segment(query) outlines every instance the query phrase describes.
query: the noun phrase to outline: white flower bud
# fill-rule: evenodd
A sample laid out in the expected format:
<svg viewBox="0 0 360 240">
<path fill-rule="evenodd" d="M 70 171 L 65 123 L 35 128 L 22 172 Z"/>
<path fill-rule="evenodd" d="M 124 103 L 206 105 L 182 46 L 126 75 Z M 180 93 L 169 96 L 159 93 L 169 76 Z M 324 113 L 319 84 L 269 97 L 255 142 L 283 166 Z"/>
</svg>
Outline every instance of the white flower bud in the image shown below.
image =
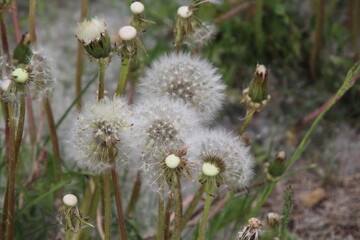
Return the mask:
<svg viewBox="0 0 360 240">
<path fill-rule="evenodd" d="M 71 194 L 66 194 L 63 198 L 63 202 L 66 206 L 73 207 L 77 205 L 78 201 L 77 197 L 75 195 Z"/>
<path fill-rule="evenodd" d="M 145 8 L 143 4 L 140 2 L 137 1 L 133 2 L 130 6 L 131 11 L 135 14 L 139 14 L 143 13 Z"/>
<path fill-rule="evenodd" d="M 28 72 L 24 69 L 22 68 L 18 68 L 16 69 L 12 72 L 11 76 L 15 82 L 21 83 L 25 83 L 28 80 L 29 76 Z"/>
<path fill-rule="evenodd" d="M 180 158 L 177 156 L 173 154 L 172 154 L 168 156 L 167 156 L 165 160 L 165 162 L 167 166 L 168 167 L 172 169 L 177 168 L 180 163 Z"/>
<path fill-rule="evenodd" d="M 131 40 L 135 38 L 137 34 L 137 30 L 134 27 L 130 26 L 125 26 L 121 28 L 120 27 L 119 34 L 120 38 L 125 41 L 127 41 Z"/>
<path fill-rule="evenodd" d="M 220 171 L 218 167 L 217 167 L 213 164 L 206 162 L 202 165 L 202 170 L 203 174 L 207 175 L 205 176 L 213 177 L 219 174 Z"/>
<path fill-rule="evenodd" d="M 188 6 L 181 6 L 180 8 L 179 6 L 177 13 L 179 17 L 180 15 L 180 17 L 185 19 L 190 17 L 191 15 L 192 17 L 193 11 L 190 10 Z"/>
</svg>

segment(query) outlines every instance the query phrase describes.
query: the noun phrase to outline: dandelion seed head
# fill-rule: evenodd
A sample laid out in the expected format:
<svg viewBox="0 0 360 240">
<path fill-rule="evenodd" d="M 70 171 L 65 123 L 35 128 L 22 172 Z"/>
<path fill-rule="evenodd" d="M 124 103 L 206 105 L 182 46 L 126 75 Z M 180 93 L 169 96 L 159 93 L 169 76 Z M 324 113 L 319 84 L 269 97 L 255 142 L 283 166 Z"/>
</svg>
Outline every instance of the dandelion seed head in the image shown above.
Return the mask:
<svg viewBox="0 0 360 240">
<path fill-rule="evenodd" d="M 197 161 L 201 161 L 199 172 L 200 180 L 204 177 L 204 179 L 211 179 L 215 181 L 219 184 L 225 183 L 226 186 L 234 189 L 246 186 L 252 177 L 253 159 L 250 153 L 250 149 L 246 147 L 240 138 L 231 133 L 221 129 L 211 130 L 206 130 L 205 129 L 194 134 L 188 142 L 190 159 Z"/>
<path fill-rule="evenodd" d="M 123 146 L 121 142 L 122 135 L 129 127 L 129 118 L 131 114 L 130 110 L 125 101 L 121 98 L 117 98 L 112 101 L 106 101 L 98 102 L 92 105 L 85 106 L 84 111 L 77 116 L 73 125 L 70 137 L 69 143 L 71 150 L 71 157 L 75 160 L 79 167 L 90 171 L 99 174 L 105 170 L 111 168 L 108 157 L 108 151 L 109 147 L 114 147 L 116 150 L 116 162 L 119 167 L 123 168 L 127 162 L 127 158 L 123 150 Z"/>
<path fill-rule="evenodd" d="M 203 121 L 208 122 L 212 120 L 220 109 L 223 103 L 225 96 L 224 92 L 225 86 L 221 81 L 221 76 L 217 73 L 217 69 L 210 64 L 209 62 L 198 57 L 194 57 L 187 53 L 171 54 L 162 56 L 152 64 L 152 66 L 145 71 L 145 75 L 140 81 L 139 88 L 138 88 L 141 94 L 146 97 L 155 96 L 167 96 L 173 99 L 180 100 L 196 110 Z"/>
<path fill-rule="evenodd" d="M 79 22 L 76 31 L 75 29 L 75 34 L 79 41 L 86 45 L 91 44 L 89 43 L 99 40 L 106 33 L 107 29 L 105 22 L 103 19 L 96 17 L 89 20 L 85 20 L 80 23 Z"/>
<path fill-rule="evenodd" d="M 190 46 L 196 46 L 203 47 L 207 45 L 212 39 L 216 33 L 216 27 L 214 24 L 204 22 L 206 23 L 202 23 L 199 27 L 197 27 L 193 33 L 185 39 L 185 44 L 189 45 Z"/>
</svg>

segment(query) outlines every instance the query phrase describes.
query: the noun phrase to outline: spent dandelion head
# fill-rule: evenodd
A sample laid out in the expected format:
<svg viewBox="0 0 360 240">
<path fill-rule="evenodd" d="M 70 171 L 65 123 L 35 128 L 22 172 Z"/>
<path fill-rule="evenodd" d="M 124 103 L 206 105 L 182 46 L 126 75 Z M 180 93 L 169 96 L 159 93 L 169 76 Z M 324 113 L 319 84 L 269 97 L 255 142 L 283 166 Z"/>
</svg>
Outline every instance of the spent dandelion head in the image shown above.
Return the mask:
<svg viewBox="0 0 360 240">
<path fill-rule="evenodd" d="M 126 102 L 122 98 L 117 98 L 112 101 L 104 101 L 98 102 L 92 105 L 85 106 L 84 111 L 77 116 L 73 125 L 69 142 L 71 148 L 71 155 L 80 167 L 90 171 L 96 174 L 99 174 L 105 170 L 114 167 L 110 162 L 109 151 L 114 151 L 117 165 L 123 167 L 127 160 L 121 147 L 122 134 L 129 128 L 129 118 L 131 114 Z"/>
<path fill-rule="evenodd" d="M 237 240 L 255 240 L 259 239 L 259 236 L 262 230 L 263 224 L 259 219 L 255 218 L 250 218 L 248 221 L 248 225 L 244 226 L 244 228 L 240 231 L 238 233 Z"/>
<path fill-rule="evenodd" d="M 221 81 L 221 75 L 217 74 L 217 69 L 207 61 L 198 57 L 194 57 L 187 53 L 181 53 L 177 54 L 173 53 L 171 54 L 162 56 L 157 61 L 153 62 L 152 66 L 145 71 L 145 75 L 140 81 L 138 88 L 142 95 L 147 96 L 167 96 L 173 99 L 179 100 L 196 110 L 203 121 L 206 122 L 213 120 L 222 105 L 225 98 L 224 89 L 225 91 L 225 86 Z"/>
<path fill-rule="evenodd" d="M 217 185 L 224 184 L 228 187 L 234 189 L 241 187 L 246 186 L 252 177 L 253 159 L 249 149 L 245 145 L 240 138 L 223 130 L 217 129 L 215 130 L 202 130 L 195 134 L 189 141 L 189 150 L 191 159 L 201 162 L 199 166 L 199 179 L 201 183 L 209 182 Z"/>
<path fill-rule="evenodd" d="M 166 97 L 160 98 L 150 98 L 143 98 L 134 108 L 134 113 L 132 121 L 133 125 L 125 135 L 125 143 L 129 148 L 129 153 L 134 161 L 140 160 L 139 164 L 145 169 L 147 165 L 142 163 L 157 162 L 162 158 L 164 152 L 168 152 L 169 149 L 173 149 L 180 145 L 181 146 L 190 133 L 196 129 L 200 122 L 196 113 L 196 112 L 189 108 L 184 104 L 178 101 L 173 100 Z"/>
</svg>

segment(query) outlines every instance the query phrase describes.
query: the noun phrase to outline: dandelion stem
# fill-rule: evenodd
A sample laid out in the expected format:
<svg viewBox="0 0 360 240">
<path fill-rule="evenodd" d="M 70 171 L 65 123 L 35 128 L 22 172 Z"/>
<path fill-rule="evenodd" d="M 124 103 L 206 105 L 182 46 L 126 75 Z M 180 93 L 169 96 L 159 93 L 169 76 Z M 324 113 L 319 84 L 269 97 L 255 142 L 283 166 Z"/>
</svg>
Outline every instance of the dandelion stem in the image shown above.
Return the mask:
<svg viewBox="0 0 360 240">
<path fill-rule="evenodd" d="M 59 143 L 57 134 L 56 130 L 56 126 L 53 115 L 52 109 L 48 98 L 46 96 L 43 101 L 44 109 L 47 117 L 49 128 L 52 145 L 53 153 L 56 160 L 58 164 L 59 170 L 60 172 L 61 168 L 61 159 Z M 58 174 L 57 177 L 59 179 L 61 178 L 60 174 Z"/>
<path fill-rule="evenodd" d="M 35 20 L 36 4 L 36 0 L 30 0 L 29 5 L 29 27 L 30 41 L 32 45 L 34 45 L 36 41 L 36 33 Z"/>
<path fill-rule="evenodd" d="M 195 209 L 195 208 L 199 202 L 205 190 L 205 184 L 202 184 L 200 188 L 199 188 L 197 192 L 194 196 L 188 207 L 185 212 L 184 216 L 182 220 L 181 229 L 180 227 L 181 231 L 185 228 L 186 224 L 190 219 Z"/>
<path fill-rule="evenodd" d="M 164 238 L 165 240 L 169 240 L 170 238 L 170 221 L 172 210 L 171 212 L 173 200 L 172 193 L 170 193 L 168 199 L 165 212 L 165 219 L 164 232 Z"/>
<path fill-rule="evenodd" d="M 164 238 L 164 199 L 164 188 L 162 184 L 162 178 L 158 179 L 160 180 L 159 184 L 160 186 L 159 191 L 158 210 L 157 231 L 156 240 L 163 240 Z"/>
<path fill-rule="evenodd" d="M 5 13 L 3 12 L 1 12 L 0 15 L 0 28 L 1 32 L 2 46 L 3 53 L 5 56 L 6 63 L 10 65 L 10 57 L 8 43 L 6 31 L 6 26 L 4 22 Z"/>
<path fill-rule="evenodd" d="M 98 97 L 98 101 L 102 100 L 104 98 L 105 82 L 105 69 L 106 65 L 104 63 L 100 63 L 99 66 L 99 80 Z"/>
<path fill-rule="evenodd" d="M 137 173 L 136 180 L 133 187 L 131 196 L 128 207 L 127 208 L 126 213 L 126 217 L 132 217 L 132 215 L 134 211 L 136 204 L 139 198 L 142 182 L 141 172 L 140 169 Z"/>
<path fill-rule="evenodd" d="M 131 63 L 131 58 L 124 58 L 121 67 L 121 72 L 119 78 L 118 84 L 114 95 L 116 96 L 120 96 L 124 94 L 126 86 L 127 81 L 127 77 Z"/>
<path fill-rule="evenodd" d="M 82 82 L 83 66 L 83 50 L 84 50 L 82 45 L 79 41 L 78 43 L 77 51 L 76 70 L 76 96 L 80 96 L 81 94 L 82 85 L 81 80 Z M 89 0 L 82 0 L 81 9 L 81 14 L 80 19 L 81 21 L 85 19 L 87 15 L 88 1 Z M 81 99 L 79 99 L 79 101 L 77 103 L 77 109 L 80 110 L 82 105 Z"/>
<path fill-rule="evenodd" d="M 172 179 L 173 177 L 173 192 L 175 196 L 175 222 L 173 240 L 180 240 L 181 233 L 182 213 L 182 203 L 180 195 L 180 190 L 181 192 L 179 181 L 180 183 L 180 180 L 178 176 L 174 172 Z"/>
<path fill-rule="evenodd" d="M 115 158 L 112 148 L 109 148 L 109 157 L 110 163 L 112 166 L 111 170 L 113 183 L 114 187 L 115 198 L 117 209 L 118 218 L 120 234 L 121 236 L 121 240 L 125 240 L 127 239 L 126 232 L 126 227 L 124 217 L 122 204 L 120 187 L 118 181 L 118 176 L 116 171 Z"/>
<path fill-rule="evenodd" d="M 206 233 L 206 229 L 208 218 L 210 212 L 210 208 L 212 200 L 211 191 L 212 193 L 212 183 L 208 182 L 204 183 L 206 184 L 205 188 L 206 196 L 205 201 L 203 214 L 199 229 L 199 234 L 197 240 L 204 240 L 205 238 Z"/>
<path fill-rule="evenodd" d="M 103 193 L 104 210 L 104 224 L 105 240 L 110 240 L 111 220 L 111 205 L 110 196 L 111 192 L 110 185 L 111 180 L 110 177 L 110 169 L 103 174 L 104 194 Z"/>
<path fill-rule="evenodd" d="M 245 117 L 245 120 L 241 127 L 239 131 L 239 136 L 243 135 L 243 134 L 248 126 L 253 117 L 253 116 L 255 112 L 255 110 L 253 109 L 248 109 Z"/>
</svg>

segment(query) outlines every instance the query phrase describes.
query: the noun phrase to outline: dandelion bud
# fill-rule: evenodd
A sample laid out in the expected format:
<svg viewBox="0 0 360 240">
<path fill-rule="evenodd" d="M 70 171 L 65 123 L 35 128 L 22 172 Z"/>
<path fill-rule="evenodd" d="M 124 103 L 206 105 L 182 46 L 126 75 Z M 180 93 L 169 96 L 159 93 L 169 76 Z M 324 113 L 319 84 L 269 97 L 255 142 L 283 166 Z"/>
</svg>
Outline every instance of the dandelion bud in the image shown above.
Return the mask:
<svg viewBox="0 0 360 240">
<path fill-rule="evenodd" d="M 189 6 L 182 6 L 178 8 L 177 13 L 179 17 L 180 15 L 180 17 L 185 19 L 191 17 L 193 13 L 193 11 L 189 9 Z"/>
<path fill-rule="evenodd" d="M 268 95 L 268 72 L 265 66 L 257 64 L 255 72 L 253 78 L 250 83 L 249 88 L 245 89 L 243 92 L 246 103 L 252 108 L 261 110 L 260 109 L 262 108 L 267 104 L 270 99 L 270 95 Z"/>
<path fill-rule="evenodd" d="M 268 169 L 268 173 L 273 177 L 278 177 L 282 175 L 285 170 L 286 164 L 286 153 L 283 151 L 281 151 L 277 153 L 275 158 L 270 164 Z"/>
<path fill-rule="evenodd" d="M 136 1 L 134 2 L 130 5 L 130 7 L 131 11 L 135 14 L 137 15 L 143 13 L 145 9 L 144 5 L 143 4 L 143 3 Z"/>
<path fill-rule="evenodd" d="M 120 27 L 119 34 L 120 38 L 125 41 L 127 41 L 131 40 L 135 38 L 137 34 L 137 30 L 134 27 L 130 26 L 125 26 L 121 28 Z"/>
<path fill-rule="evenodd" d="M 262 223 L 259 219 L 255 218 L 250 218 L 248 222 L 249 224 L 247 225 L 238 233 L 237 240 L 255 240 L 259 239 L 259 236 L 261 232 L 263 224 Z"/>
<path fill-rule="evenodd" d="M 282 217 L 282 216 L 276 213 L 272 212 L 270 212 L 269 214 L 268 212 L 266 219 L 267 223 L 270 227 L 274 228 L 278 226 Z"/>
<path fill-rule="evenodd" d="M 27 33 L 23 35 L 21 40 L 18 44 L 14 50 L 13 55 L 14 63 L 17 64 L 28 64 L 31 56 L 32 52 L 30 48 L 30 37 L 29 33 Z"/>
<path fill-rule="evenodd" d="M 18 68 L 14 70 L 11 74 L 11 79 L 16 82 L 18 83 L 25 84 L 29 79 L 29 73 L 24 69 L 22 68 Z"/>
<path fill-rule="evenodd" d="M 79 42 L 83 44 L 84 48 L 90 56 L 96 59 L 106 59 L 110 56 L 111 50 L 111 44 L 109 34 L 108 36 L 106 25 L 103 19 L 95 18 L 90 19 L 92 20 L 84 20 L 83 22 L 79 23 L 77 28 L 75 32 Z"/>
<path fill-rule="evenodd" d="M 165 160 L 166 166 L 172 169 L 177 168 L 180 163 L 180 158 L 177 156 L 173 154 L 169 155 Z"/>
<path fill-rule="evenodd" d="M 63 202 L 66 206 L 71 207 L 73 207 L 77 205 L 78 201 L 77 197 L 75 195 L 71 194 L 66 194 L 63 198 Z"/>
</svg>

